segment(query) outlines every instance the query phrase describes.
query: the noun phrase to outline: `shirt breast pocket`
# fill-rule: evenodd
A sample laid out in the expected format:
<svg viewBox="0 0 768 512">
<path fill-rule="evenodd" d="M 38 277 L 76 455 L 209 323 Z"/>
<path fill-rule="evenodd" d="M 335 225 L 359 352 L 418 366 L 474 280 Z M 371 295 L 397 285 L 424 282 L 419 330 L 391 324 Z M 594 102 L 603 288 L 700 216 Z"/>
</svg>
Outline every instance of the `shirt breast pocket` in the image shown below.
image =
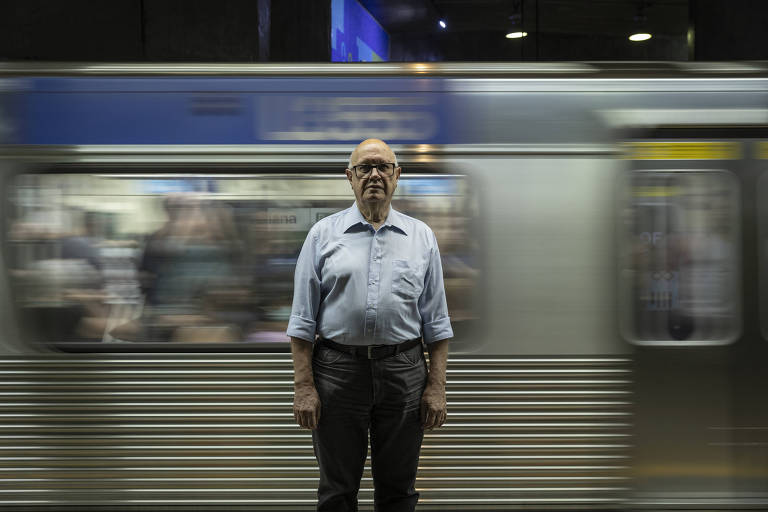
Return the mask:
<svg viewBox="0 0 768 512">
<path fill-rule="evenodd" d="M 420 295 L 423 289 L 423 277 L 415 265 L 406 260 L 393 260 L 392 283 L 392 293 L 397 296 L 403 299 L 410 300 L 417 299 Z"/>
</svg>

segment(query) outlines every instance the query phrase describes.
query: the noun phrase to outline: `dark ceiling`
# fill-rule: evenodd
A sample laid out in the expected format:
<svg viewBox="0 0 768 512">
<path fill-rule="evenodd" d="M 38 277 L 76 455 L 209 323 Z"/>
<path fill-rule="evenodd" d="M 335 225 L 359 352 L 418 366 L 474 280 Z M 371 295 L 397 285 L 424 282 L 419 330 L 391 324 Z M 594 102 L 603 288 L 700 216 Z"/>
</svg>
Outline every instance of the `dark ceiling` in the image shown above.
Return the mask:
<svg viewBox="0 0 768 512">
<path fill-rule="evenodd" d="M 686 57 L 686 37 L 689 27 L 689 0 L 364 0 L 359 0 L 391 35 L 393 60 L 411 60 L 412 55 L 397 55 L 403 52 L 433 51 L 435 60 L 491 60 L 515 58 L 515 51 L 502 46 L 516 43 L 503 37 L 515 23 L 529 34 L 525 43 L 536 51 L 529 58 L 538 60 L 572 58 L 606 58 L 678 59 Z M 655 40 L 642 46 L 628 42 L 627 37 L 642 28 L 653 35 Z M 574 45 L 584 49 L 585 56 L 572 54 Z M 436 22 L 441 18 L 446 19 L 447 29 L 441 30 Z M 420 55 L 428 60 L 430 55 Z"/>
<path fill-rule="evenodd" d="M 517 62 L 554 61 L 685 61 L 768 60 L 768 0 L 359 0 L 390 34 L 388 59 L 395 62 L 476 61 Z M 184 61 L 205 62 L 328 62 L 331 57 L 331 0 L 118 0 L 111 1 L 73 0 L 61 2 L 46 0 L 0 0 L 0 60 L 148 62 Z M 653 35 L 650 40 L 638 43 L 630 42 L 627 37 L 641 28 Z M 505 39 L 513 23 L 529 35 L 520 39 Z M 442 30 L 437 23 L 442 16 L 448 25 Z"/>
<path fill-rule="evenodd" d="M 366 7 L 390 34 L 437 30 L 437 21 L 441 16 L 447 21 L 449 30 L 459 32 L 482 31 L 505 31 L 510 25 L 510 16 L 516 14 L 521 17 L 527 31 L 537 30 L 548 33 L 623 35 L 628 33 L 638 25 L 636 19 L 643 10 L 650 29 L 662 35 L 684 35 L 688 27 L 689 9 L 688 0 L 656 0 L 643 2 L 636 0 L 547 0 L 529 1 L 499 0 L 361 0 L 362 4 Z M 538 13 L 538 26 L 528 26 L 527 21 L 535 22 Z"/>
</svg>

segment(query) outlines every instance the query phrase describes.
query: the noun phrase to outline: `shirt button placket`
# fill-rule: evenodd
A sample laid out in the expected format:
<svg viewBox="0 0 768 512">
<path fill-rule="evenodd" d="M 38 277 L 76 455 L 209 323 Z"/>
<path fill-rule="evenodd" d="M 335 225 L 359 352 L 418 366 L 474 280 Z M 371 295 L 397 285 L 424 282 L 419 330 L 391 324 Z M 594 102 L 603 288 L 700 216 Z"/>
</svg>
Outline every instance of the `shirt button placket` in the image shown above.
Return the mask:
<svg viewBox="0 0 768 512">
<path fill-rule="evenodd" d="M 365 321 L 365 331 L 364 335 L 367 340 L 373 341 L 375 333 L 375 329 L 378 301 L 378 293 L 380 281 L 381 263 L 381 256 L 379 231 L 374 233 L 373 241 L 371 247 L 369 263 L 369 268 L 367 292 L 367 303 Z"/>
</svg>

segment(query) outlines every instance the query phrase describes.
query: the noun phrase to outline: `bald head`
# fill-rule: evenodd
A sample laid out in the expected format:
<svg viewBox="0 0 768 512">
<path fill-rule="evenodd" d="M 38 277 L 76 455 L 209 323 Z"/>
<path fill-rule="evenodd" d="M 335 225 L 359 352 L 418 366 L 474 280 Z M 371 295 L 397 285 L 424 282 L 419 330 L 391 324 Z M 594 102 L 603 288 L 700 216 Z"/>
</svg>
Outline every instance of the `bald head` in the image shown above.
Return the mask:
<svg viewBox="0 0 768 512">
<path fill-rule="evenodd" d="M 366 139 L 357 146 L 350 155 L 349 166 L 346 170 L 348 180 L 355 194 L 357 204 L 364 216 L 370 221 L 381 216 L 381 220 L 386 217 L 390 202 L 397 185 L 401 170 L 397 164 L 396 157 L 391 148 L 383 141 L 379 139 Z M 359 176 L 354 166 L 367 165 L 366 171 Z M 394 170 L 390 166 L 380 167 L 377 164 L 391 164 L 394 163 Z"/>
<path fill-rule="evenodd" d="M 358 163 L 359 155 L 368 149 L 379 148 L 389 157 L 389 161 L 393 162 L 397 165 L 397 160 L 395 155 L 391 148 L 382 140 L 374 138 L 370 138 L 363 141 L 355 147 L 350 156 L 349 161 L 349 168 L 351 168 Z"/>
</svg>

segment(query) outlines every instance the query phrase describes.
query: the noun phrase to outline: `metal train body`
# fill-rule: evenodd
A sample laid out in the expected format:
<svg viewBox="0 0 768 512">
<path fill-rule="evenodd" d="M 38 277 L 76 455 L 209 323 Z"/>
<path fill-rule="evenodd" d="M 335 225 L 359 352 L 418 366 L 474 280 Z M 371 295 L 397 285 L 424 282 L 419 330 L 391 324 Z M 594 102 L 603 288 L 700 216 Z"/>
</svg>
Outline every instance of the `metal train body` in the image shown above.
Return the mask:
<svg viewBox="0 0 768 512">
<path fill-rule="evenodd" d="M 350 149 L 364 137 L 379 137 L 391 142 L 405 170 L 396 205 L 439 204 L 432 212 L 436 225 L 453 204 L 463 208 L 453 242 L 461 274 L 455 300 L 464 304 L 448 370 L 449 419 L 444 428 L 426 434 L 418 483 L 422 510 L 603 509 L 746 509 L 768 507 L 768 422 L 763 395 L 768 388 L 763 320 L 766 222 L 763 136 L 768 136 L 768 69 L 759 64 L 597 65 L 575 63 L 539 65 L 111 65 L 53 66 L 7 65 L 0 66 L 3 271 L 0 275 L 0 508 L 40 510 L 94 509 L 312 510 L 317 476 L 309 434 L 294 425 L 291 412 L 292 370 L 285 340 L 266 339 L 255 326 L 251 343 L 201 339 L 122 341 L 108 327 L 99 343 L 57 339 L 46 326 L 51 308 L 60 313 L 66 301 L 34 303 L 16 281 L 38 277 L 36 289 L 50 287 L 44 265 L 30 266 L 51 240 L 13 234 L 21 216 L 50 209 L 50 200 L 119 217 L 117 232 L 144 214 L 129 191 L 139 186 L 153 206 L 162 194 L 194 179 L 207 184 L 210 197 L 264 212 L 269 226 L 351 203 L 352 193 L 340 186 Z M 366 468 L 360 498 L 365 507 L 372 503 L 370 471 Z M 260 302 L 267 324 L 285 312 Z M 251 282 L 267 287 L 269 275 Z"/>
</svg>

